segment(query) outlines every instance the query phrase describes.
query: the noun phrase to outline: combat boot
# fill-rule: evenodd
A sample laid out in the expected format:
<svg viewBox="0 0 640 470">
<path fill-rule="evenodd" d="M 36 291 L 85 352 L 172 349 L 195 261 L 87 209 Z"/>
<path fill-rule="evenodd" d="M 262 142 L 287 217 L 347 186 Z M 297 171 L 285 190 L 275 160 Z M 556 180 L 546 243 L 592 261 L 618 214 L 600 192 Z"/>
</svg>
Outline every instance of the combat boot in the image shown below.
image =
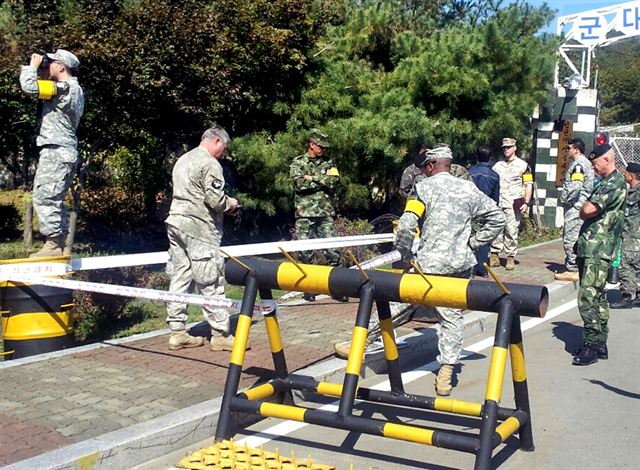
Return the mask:
<svg viewBox="0 0 640 470">
<path fill-rule="evenodd" d="M 309 302 L 313 302 L 316 301 L 316 296 L 313 294 L 311 294 L 305 293 L 303 297 L 304 300 Z"/>
<path fill-rule="evenodd" d="M 219 334 L 211 336 L 210 345 L 210 351 L 232 351 L 235 339 L 234 335 L 228 335 L 224 336 Z M 248 340 L 246 345 L 245 350 L 250 350 L 251 346 Z"/>
<path fill-rule="evenodd" d="M 602 342 L 598 342 L 595 346 L 596 346 L 596 351 L 598 359 L 607 360 L 608 358 L 608 349 L 606 343 Z"/>
<path fill-rule="evenodd" d="M 592 364 L 598 362 L 598 355 L 595 345 L 585 345 L 581 348 L 580 348 L 573 360 L 572 364 L 574 365 L 583 366 Z"/>
<path fill-rule="evenodd" d="M 172 332 L 169 338 L 169 350 L 180 350 L 186 348 L 193 348 L 202 346 L 204 343 L 204 338 L 202 337 L 189 335 L 186 330 L 181 330 Z"/>
<path fill-rule="evenodd" d="M 630 295 L 628 294 L 622 294 L 622 295 L 621 299 L 615 302 L 609 303 L 609 307 L 613 309 L 627 309 L 636 306 L 636 301 L 632 300 Z"/>
<path fill-rule="evenodd" d="M 337 356 L 343 359 L 348 359 L 351 347 L 351 342 L 341 342 L 334 344 L 334 350 Z M 365 350 L 373 341 L 368 337 L 366 337 L 365 342 Z"/>
<path fill-rule="evenodd" d="M 578 282 L 579 280 L 579 273 L 576 271 L 565 271 L 567 272 L 557 273 L 554 274 L 554 280 L 565 281 Z"/>
<path fill-rule="evenodd" d="M 454 367 L 454 365 L 450 364 L 442 364 L 436 377 L 435 382 L 435 389 L 438 396 L 449 396 L 451 392 L 452 388 L 452 378 Z"/>
<path fill-rule="evenodd" d="M 490 267 L 500 267 L 500 261 L 499 257 L 497 253 L 491 253 L 489 263 Z"/>
<path fill-rule="evenodd" d="M 505 268 L 507 270 L 514 270 L 515 266 L 515 259 L 513 256 L 509 256 L 507 259 L 506 265 Z"/>
<path fill-rule="evenodd" d="M 30 258 L 47 257 L 54 257 L 63 255 L 64 247 L 64 235 L 58 235 L 56 236 L 46 237 L 46 240 L 42 248 L 37 252 L 30 255 Z"/>
</svg>

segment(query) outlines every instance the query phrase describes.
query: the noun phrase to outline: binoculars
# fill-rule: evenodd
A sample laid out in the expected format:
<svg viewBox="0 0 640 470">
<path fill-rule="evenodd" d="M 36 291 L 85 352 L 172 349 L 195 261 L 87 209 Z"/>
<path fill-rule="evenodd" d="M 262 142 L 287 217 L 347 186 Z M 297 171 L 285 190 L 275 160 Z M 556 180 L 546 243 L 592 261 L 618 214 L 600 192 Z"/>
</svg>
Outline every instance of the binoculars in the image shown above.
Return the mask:
<svg viewBox="0 0 640 470">
<path fill-rule="evenodd" d="M 47 53 L 43 51 L 38 51 L 37 54 L 42 55 L 43 59 L 38 69 L 38 74 L 43 74 L 48 68 L 49 64 L 51 60 L 47 55 Z M 30 64 L 33 53 L 29 53 L 26 60 L 26 65 Z"/>
</svg>

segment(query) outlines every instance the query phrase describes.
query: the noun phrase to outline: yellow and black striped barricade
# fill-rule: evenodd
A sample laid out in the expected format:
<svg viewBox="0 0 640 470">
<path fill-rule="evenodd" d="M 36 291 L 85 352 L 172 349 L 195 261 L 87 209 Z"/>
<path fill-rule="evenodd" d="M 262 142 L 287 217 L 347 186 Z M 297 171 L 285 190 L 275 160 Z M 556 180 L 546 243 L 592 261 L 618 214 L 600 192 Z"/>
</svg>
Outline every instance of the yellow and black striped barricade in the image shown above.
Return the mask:
<svg viewBox="0 0 640 470">
<path fill-rule="evenodd" d="M 63 349 L 74 346 L 74 337 L 72 316 L 73 298 L 73 290 L 0 280 L 0 311 L 2 323 L 3 353 L 5 359 L 16 359 Z M 1 260 L 0 265 L 40 262 L 68 263 L 70 257 L 52 257 L 50 258 L 24 259 Z"/>
<path fill-rule="evenodd" d="M 246 286 L 228 372 L 215 439 L 221 441 L 232 437 L 231 412 L 236 411 L 309 423 L 468 452 L 476 455 L 476 470 L 491 469 L 493 450 L 513 434 L 519 433 L 521 450 L 534 451 L 520 321 L 519 316 L 543 317 L 547 310 L 548 292 L 544 286 L 513 284 L 504 285 L 493 282 L 373 270 L 357 270 L 246 258 L 227 260 L 225 275 L 229 284 Z M 408 394 L 404 391 L 389 305 L 391 301 L 428 306 L 442 306 L 499 313 L 484 402 L 478 403 Z M 238 394 L 238 387 L 257 292 L 270 296 L 270 289 L 277 289 L 360 298 L 343 384 L 317 382 L 314 378 L 292 374 L 287 375 L 280 333 L 275 317 L 266 325 L 276 370 L 276 378 Z M 355 399 L 470 416 L 480 418 L 479 433 L 454 432 L 361 417 L 352 414 Z M 375 301 L 378 309 L 391 392 L 358 387 L 370 315 Z M 283 402 L 281 398 L 293 390 L 300 390 L 341 398 L 337 412 L 306 408 Z M 508 353 L 510 355 L 516 405 L 515 409 L 499 406 Z"/>
</svg>

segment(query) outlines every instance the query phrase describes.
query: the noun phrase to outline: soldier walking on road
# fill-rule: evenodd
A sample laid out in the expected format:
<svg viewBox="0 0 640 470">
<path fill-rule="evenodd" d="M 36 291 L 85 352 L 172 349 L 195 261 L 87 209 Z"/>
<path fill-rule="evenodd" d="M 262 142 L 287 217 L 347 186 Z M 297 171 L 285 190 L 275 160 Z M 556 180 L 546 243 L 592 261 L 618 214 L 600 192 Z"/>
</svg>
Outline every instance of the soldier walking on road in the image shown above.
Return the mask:
<svg viewBox="0 0 640 470">
<path fill-rule="evenodd" d="M 41 250 L 31 255 L 31 257 L 42 257 L 61 256 L 64 251 L 65 238 L 68 231 L 68 223 L 64 199 L 73 179 L 78 159 L 76 131 L 84 110 L 84 94 L 74 74 L 79 66 L 79 59 L 69 51 L 59 49 L 53 54 L 32 54 L 29 66 L 22 66 L 20 77 L 20 84 L 24 93 L 41 100 L 42 107 L 40 128 L 36 143 L 40 149 L 39 160 L 33 184 L 33 206 L 39 220 L 41 234 L 45 237 L 45 243 Z M 43 71 L 42 63 L 46 63 L 46 67 Z M 39 71 L 42 76 L 38 77 Z"/>
<path fill-rule="evenodd" d="M 223 279 L 220 268 L 222 261 L 219 250 L 223 231 L 223 214 L 236 215 L 238 206 L 237 199 L 224 195 L 225 181 L 219 160 L 225 154 L 230 139 L 228 134 L 222 127 L 215 125 L 204 132 L 199 146 L 181 156 L 173 167 L 173 198 L 166 223 L 169 242 L 169 260 L 167 264 L 167 273 L 170 278 L 170 292 L 190 293 L 197 287 L 202 295 L 211 296 L 217 295 Z M 189 335 L 186 330 L 187 304 L 168 302 L 166 320 L 171 330 L 168 349 L 173 350 L 203 346 L 204 338 Z M 210 326 L 212 335 L 210 346 L 211 351 L 232 350 L 234 338 L 230 333 L 229 311 L 209 306 L 202 306 L 203 314 Z"/>
<path fill-rule="evenodd" d="M 629 186 L 626 199 L 624 224 L 622 235 L 622 252 L 620 268 L 620 290 L 622 294 L 622 299 L 609 305 L 615 309 L 636 307 L 640 305 L 640 258 L 640 163 L 632 162 L 627 166 L 624 178 Z"/>
<path fill-rule="evenodd" d="M 599 359 L 608 359 L 607 345 L 609 312 L 604 290 L 610 264 L 623 230 L 626 187 L 623 177 L 616 171 L 614 150 L 607 144 L 595 146 L 589 157 L 596 175 L 602 178 L 580 211 L 580 216 L 584 222 L 576 246 L 580 283 L 578 295 L 578 308 L 584 323 L 583 336 L 583 345 L 576 353 L 573 359 L 573 365 L 587 365 L 595 363 Z"/>
<path fill-rule="evenodd" d="M 414 256 L 412 250 L 416 226 L 421 225 L 421 238 L 416 257 L 418 266 L 423 273 L 453 277 L 470 278 L 471 268 L 477 263 L 474 253 L 480 246 L 490 243 L 505 226 L 505 216 L 495 202 L 478 190 L 473 182 L 462 180 L 449 174 L 453 155 L 448 147 L 439 147 L 418 155 L 414 163 L 427 176 L 416 184 L 414 195 L 408 201 L 404 212 L 400 219 L 395 243 L 402 256 L 402 260 L 408 265 Z M 449 395 L 452 388 L 451 381 L 454 368 L 461 354 L 464 329 L 461 309 L 437 307 L 436 311 L 440 324 L 438 361 L 441 365 L 435 384 L 437 394 L 443 396 Z M 472 224 L 478 228 L 472 235 Z"/>
<path fill-rule="evenodd" d="M 564 211 L 563 242 L 565 254 L 565 265 L 566 271 L 553 275 L 556 280 L 577 282 L 579 278 L 576 259 L 575 246 L 583 221 L 580 217 L 580 211 L 583 205 L 593 190 L 594 174 L 592 165 L 584 154 L 585 146 L 583 139 L 576 138 L 570 141 L 567 147 L 567 154 L 571 162 L 565 174 L 563 182 L 562 193 L 560 200 Z"/>
<path fill-rule="evenodd" d="M 340 178 L 338 170 L 331 158 L 326 155 L 326 151 L 330 146 L 327 135 L 318 129 L 312 129 L 307 140 L 307 152 L 295 158 L 290 166 L 290 176 L 293 182 L 296 225 L 296 234 L 300 240 L 332 237 L 336 235 L 334 225 L 334 219 L 335 211 L 331 202 L 333 194 L 339 183 Z M 333 266 L 340 266 L 340 254 L 334 249 L 324 249 L 323 253 L 329 264 Z M 311 263 L 313 259 L 313 251 L 299 252 L 299 260 L 304 263 Z M 308 301 L 315 301 L 315 294 L 305 294 L 304 299 Z M 347 301 L 347 298 L 340 298 L 339 301 Z"/>
<path fill-rule="evenodd" d="M 519 229 L 521 216 L 528 212 L 533 193 L 533 179 L 531 170 L 525 161 L 516 156 L 516 140 L 511 138 L 504 138 L 501 143 L 504 156 L 504 160 L 496 163 L 492 168 L 500 176 L 500 206 L 506 216 L 506 226 L 494 241 L 491 247 L 490 267 L 500 267 L 499 253 L 504 249 L 507 255 L 506 270 L 513 270 L 515 266 L 515 259 L 517 252 Z"/>
</svg>

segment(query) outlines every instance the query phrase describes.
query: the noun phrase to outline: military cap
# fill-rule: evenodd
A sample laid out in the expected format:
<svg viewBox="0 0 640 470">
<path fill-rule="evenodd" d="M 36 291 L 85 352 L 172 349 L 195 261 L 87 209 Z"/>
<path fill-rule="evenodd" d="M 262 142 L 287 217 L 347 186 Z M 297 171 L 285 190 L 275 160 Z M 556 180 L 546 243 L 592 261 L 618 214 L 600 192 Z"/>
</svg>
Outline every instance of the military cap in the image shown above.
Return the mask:
<svg viewBox="0 0 640 470">
<path fill-rule="evenodd" d="M 640 177 L 640 163 L 634 162 L 632 162 L 627 165 L 626 170 L 627 172 L 631 172 L 637 174 L 635 175 Z"/>
<path fill-rule="evenodd" d="M 66 50 L 62 49 L 58 49 L 55 53 L 48 53 L 47 56 L 50 60 L 60 62 L 70 69 L 74 70 L 79 67 L 80 63 L 77 57 L 72 53 Z"/>
<path fill-rule="evenodd" d="M 316 128 L 310 130 L 308 141 L 312 141 L 321 147 L 330 147 L 330 144 L 328 140 L 328 135 L 320 130 Z"/>
<path fill-rule="evenodd" d="M 516 141 L 515 139 L 508 137 L 502 139 L 502 147 L 508 147 L 515 146 L 517 142 Z"/>
<path fill-rule="evenodd" d="M 448 159 L 452 160 L 453 156 L 450 147 L 438 147 L 433 149 L 427 149 L 423 152 L 419 152 L 418 154 L 414 156 L 413 160 L 416 167 L 421 168 L 425 166 L 427 162 L 442 159 Z"/>
<path fill-rule="evenodd" d="M 600 145 L 595 145 L 589 155 L 589 160 L 593 160 L 600 157 L 604 155 L 611 150 L 611 146 L 607 144 L 604 144 Z"/>
</svg>

